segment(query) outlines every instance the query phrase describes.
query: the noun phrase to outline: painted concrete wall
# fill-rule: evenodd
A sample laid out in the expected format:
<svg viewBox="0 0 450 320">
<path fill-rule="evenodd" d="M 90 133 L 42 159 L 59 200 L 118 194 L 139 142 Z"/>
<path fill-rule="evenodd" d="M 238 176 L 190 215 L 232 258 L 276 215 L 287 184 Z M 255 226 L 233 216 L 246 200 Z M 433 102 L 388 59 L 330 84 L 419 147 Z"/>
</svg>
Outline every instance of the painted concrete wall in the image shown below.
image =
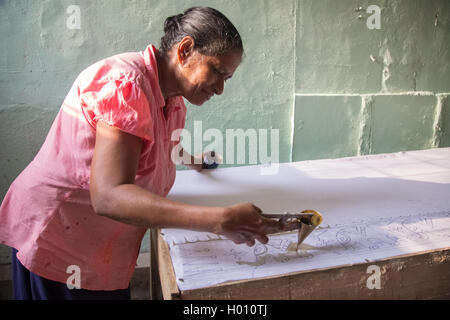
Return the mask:
<svg viewBox="0 0 450 320">
<path fill-rule="evenodd" d="M 450 84 L 450 2 L 437 0 L 392 0 L 388 1 L 370 0 L 299 0 L 296 9 L 296 54 L 294 124 L 292 154 L 292 161 L 309 159 L 330 158 L 450 146 L 448 117 Z M 372 21 L 373 12 L 366 12 L 369 5 L 377 5 L 380 9 L 380 29 L 369 29 L 366 23 Z"/>
<path fill-rule="evenodd" d="M 193 132 L 194 121 L 202 121 L 203 131 L 214 127 L 223 132 L 227 129 L 279 129 L 279 161 L 283 162 L 450 146 L 450 2 L 446 0 L 276 0 L 181 1 L 131 0 L 42 0 L 1 0 L 0 9 L 0 200 L 4 196 L 10 184 L 37 153 L 65 96 L 79 72 L 97 60 L 122 52 L 143 50 L 148 43 L 159 44 L 164 18 L 195 5 L 207 5 L 219 9 L 232 20 L 242 35 L 247 56 L 233 78 L 226 85 L 224 94 L 199 107 L 188 105 L 187 129 Z M 365 9 L 372 4 L 381 7 L 381 29 L 369 29 L 366 23 L 370 15 Z M 80 8 L 80 30 L 66 27 L 71 14 L 66 11 L 73 3 Z M 9 251 L 0 250 L 0 261 L 7 259 Z M 144 239 L 142 251 L 148 250 L 147 240 Z"/>
</svg>

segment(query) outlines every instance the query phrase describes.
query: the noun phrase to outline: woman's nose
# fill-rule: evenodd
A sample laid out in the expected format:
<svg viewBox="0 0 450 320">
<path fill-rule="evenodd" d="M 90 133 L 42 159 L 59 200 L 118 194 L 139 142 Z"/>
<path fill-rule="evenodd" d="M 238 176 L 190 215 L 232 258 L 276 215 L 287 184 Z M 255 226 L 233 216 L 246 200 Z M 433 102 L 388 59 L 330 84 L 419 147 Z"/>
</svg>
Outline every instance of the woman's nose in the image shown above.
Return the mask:
<svg viewBox="0 0 450 320">
<path fill-rule="evenodd" d="M 217 95 L 221 95 L 223 93 L 224 89 L 224 81 L 223 79 L 219 79 L 216 83 L 214 87 L 215 94 Z"/>
</svg>

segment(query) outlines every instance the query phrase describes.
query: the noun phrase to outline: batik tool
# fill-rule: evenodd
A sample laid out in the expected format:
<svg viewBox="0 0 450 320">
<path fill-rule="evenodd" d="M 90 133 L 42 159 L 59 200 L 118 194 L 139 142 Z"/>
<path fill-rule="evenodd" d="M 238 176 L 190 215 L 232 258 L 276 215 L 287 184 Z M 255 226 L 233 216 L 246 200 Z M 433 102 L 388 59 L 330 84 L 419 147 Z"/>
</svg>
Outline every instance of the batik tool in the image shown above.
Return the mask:
<svg viewBox="0 0 450 320">
<path fill-rule="evenodd" d="M 320 213 L 314 210 L 305 210 L 299 213 L 291 213 L 287 212 L 281 213 L 264 213 L 261 215 L 267 218 L 277 219 L 281 222 L 288 225 L 289 230 L 294 230 L 298 229 L 298 240 L 296 249 L 298 249 L 299 245 L 309 236 L 314 229 L 322 223 L 323 219 Z"/>
</svg>

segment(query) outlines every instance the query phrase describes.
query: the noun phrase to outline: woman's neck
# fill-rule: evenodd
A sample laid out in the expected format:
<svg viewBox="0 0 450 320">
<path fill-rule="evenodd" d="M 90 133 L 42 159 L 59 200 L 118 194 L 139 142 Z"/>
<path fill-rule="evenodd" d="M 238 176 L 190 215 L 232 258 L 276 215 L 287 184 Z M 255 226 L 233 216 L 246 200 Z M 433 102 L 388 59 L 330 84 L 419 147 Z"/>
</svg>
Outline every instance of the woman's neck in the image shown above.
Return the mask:
<svg viewBox="0 0 450 320">
<path fill-rule="evenodd" d="M 162 55 L 159 51 L 156 55 L 157 64 L 158 68 L 158 73 L 159 83 L 164 99 L 166 100 L 169 98 L 182 95 L 181 91 L 178 87 L 178 83 L 175 71 L 174 65 L 172 64 L 168 55 Z"/>
</svg>

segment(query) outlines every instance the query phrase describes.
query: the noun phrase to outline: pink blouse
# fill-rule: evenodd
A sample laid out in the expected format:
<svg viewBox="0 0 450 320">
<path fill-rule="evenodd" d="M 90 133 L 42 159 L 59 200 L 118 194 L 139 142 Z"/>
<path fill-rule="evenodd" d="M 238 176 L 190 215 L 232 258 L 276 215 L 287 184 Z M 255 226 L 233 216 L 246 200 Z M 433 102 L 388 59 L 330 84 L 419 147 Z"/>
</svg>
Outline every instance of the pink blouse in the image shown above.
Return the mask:
<svg viewBox="0 0 450 320">
<path fill-rule="evenodd" d="M 175 165 L 171 160 L 171 149 L 180 141 L 171 141 L 171 135 L 173 131 L 184 127 L 186 110 L 182 97 L 169 98 L 164 112 L 165 101 L 159 86 L 155 47 L 150 45 L 142 52 L 124 53 L 102 60 L 87 68 L 79 75 L 67 96 L 55 119 L 44 143 L 37 155 L 11 185 L 0 207 L 0 242 L 18 250 L 18 258 L 27 269 L 47 279 L 65 283 L 72 274 L 71 266 L 77 266 L 80 271 L 81 288 L 92 290 L 113 290 L 127 288 L 134 270 L 142 239 L 146 228 L 124 224 L 96 214 L 91 204 L 89 189 L 90 166 L 93 155 L 97 120 L 104 122 L 143 139 L 144 146 L 141 152 L 135 184 L 161 196 L 166 197 L 173 184 L 176 172 Z"/>
</svg>

